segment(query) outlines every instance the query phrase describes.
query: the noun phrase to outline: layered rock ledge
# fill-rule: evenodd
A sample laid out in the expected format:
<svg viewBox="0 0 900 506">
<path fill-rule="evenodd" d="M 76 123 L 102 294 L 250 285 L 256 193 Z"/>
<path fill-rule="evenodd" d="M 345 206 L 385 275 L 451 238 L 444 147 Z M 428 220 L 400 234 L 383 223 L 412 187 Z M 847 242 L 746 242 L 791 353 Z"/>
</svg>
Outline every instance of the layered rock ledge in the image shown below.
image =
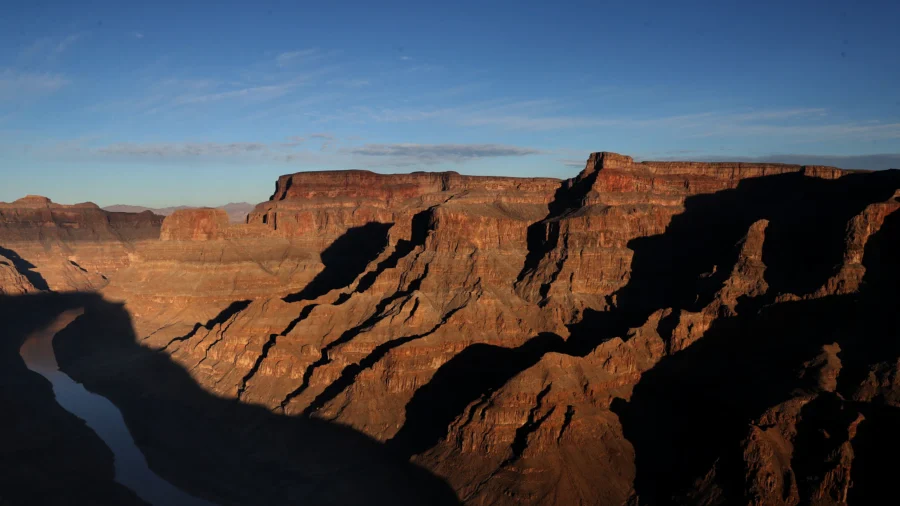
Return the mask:
<svg viewBox="0 0 900 506">
<path fill-rule="evenodd" d="M 207 497 L 223 497 L 247 487 L 265 491 L 267 503 L 290 499 L 269 479 L 301 484 L 323 479 L 305 465 L 276 467 L 286 475 L 238 472 L 243 457 L 269 470 L 261 456 L 286 452 L 274 442 L 254 435 L 252 450 L 217 457 L 175 453 L 181 443 L 228 447 L 235 434 L 245 434 L 245 410 L 266 412 L 253 434 L 264 434 L 268 424 L 320 423 L 367 436 L 385 450 L 442 478 L 466 504 L 865 504 L 885 492 L 886 474 L 876 463 L 900 447 L 890 428 L 898 422 L 898 254 L 900 250 L 900 171 L 868 172 L 804 165 L 635 161 L 627 156 L 607 152 L 591 154 L 582 173 L 568 180 L 463 176 L 455 173 L 376 174 L 364 171 L 310 172 L 281 176 L 271 199 L 258 205 L 244 224 L 229 224 L 221 210 L 182 210 L 164 219 L 156 239 L 132 241 L 127 264 L 111 271 L 102 296 L 123 302 L 135 335 L 122 342 L 87 315 L 77 336 L 104 335 L 102 360 L 89 353 L 73 357 L 73 374 L 122 401 L 142 438 L 170 448 L 172 455 L 156 452 L 155 468 L 183 480 L 195 469 L 219 475 L 222 483 L 202 482 Z M 10 262 L 0 279 L 19 292 L 29 291 L 26 274 Z M 218 410 L 209 414 L 184 408 L 184 385 Z M 115 360 L 119 344 L 156 365 Z M 132 397 L 137 391 L 157 408 L 151 418 Z M 28 201 L 18 209 L 50 209 Z M 178 383 L 161 375 L 178 370 Z"/>
</svg>

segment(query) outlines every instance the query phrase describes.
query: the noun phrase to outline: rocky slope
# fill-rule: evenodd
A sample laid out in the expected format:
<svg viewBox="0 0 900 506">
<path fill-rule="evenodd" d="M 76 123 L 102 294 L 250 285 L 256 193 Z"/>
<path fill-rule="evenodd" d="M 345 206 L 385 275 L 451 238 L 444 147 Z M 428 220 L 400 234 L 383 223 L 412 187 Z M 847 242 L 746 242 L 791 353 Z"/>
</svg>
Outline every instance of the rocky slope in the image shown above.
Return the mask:
<svg viewBox="0 0 900 506">
<path fill-rule="evenodd" d="M 235 225 L 222 210 L 181 210 L 164 219 L 157 237 L 128 238 L 112 222 L 128 255 L 123 263 L 94 245 L 91 267 L 110 279 L 101 294 L 127 311 L 126 332 L 106 329 L 101 309 L 66 330 L 64 370 L 120 405 L 158 473 L 221 503 L 252 504 L 235 489 L 284 503 L 265 468 L 297 465 L 280 479 L 320 481 L 307 466 L 317 458 L 301 441 L 323 437 L 334 444 L 333 426 L 373 441 L 347 450 L 346 459 L 361 450 L 370 464 L 391 456 L 414 467 L 384 467 L 401 503 L 424 500 L 408 479 L 422 468 L 441 478 L 466 504 L 867 504 L 886 490 L 891 469 L 878 463 L 900 445 L 891 428 L 898 420 L 900 350 L 897 312 L 900 172 L 850 172 L 830 167 L 737 163 L 643 162 L 612 153 L 594 153 L 580 174 L 569 180 L 475 177 L 449 173 L 382 175 L 361 171 L 299 173 L 280 177 L 272 197 Z M 50 273 L 55 251 L 44 255 L 19 240 L 17 262 L 0 263 L 0 279 L 7 294 L 42 289 L 28 279 L 28 272 Z M 247 418 L 284 436 L 276 441 L 253 438 L 254 450 L 240 450 Z M 251 472 L 235 473 L 239 456 L 256 455 Z M 150 231 L 150 215 L 139 215 L 128 230 Z M 234 448 L 232 452 L 178 451 L 198 446 Z M 58 241 L 74 249 L 82 243 L 67 236 Z M 339 504 L 362 499 L 342 495 Z"/>
</svg>

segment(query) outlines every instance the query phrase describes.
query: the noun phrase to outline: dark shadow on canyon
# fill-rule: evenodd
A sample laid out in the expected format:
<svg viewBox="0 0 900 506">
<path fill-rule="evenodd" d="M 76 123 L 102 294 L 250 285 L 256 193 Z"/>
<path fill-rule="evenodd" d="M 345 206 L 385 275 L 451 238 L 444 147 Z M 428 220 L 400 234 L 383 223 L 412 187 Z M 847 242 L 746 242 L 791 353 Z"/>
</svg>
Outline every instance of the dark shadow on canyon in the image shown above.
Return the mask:
<svg viewBox="0 0 900 506">
<path fill-rule="evenodd" d="M 883 404 L 883 398 L 865 402 L 851 402 L 853 392 L 877 363 L 897 364 L 900 321 L 897 314 L 900 279 L 896 262 L 900 255 L 900 213 L 894 211 L 869 241 L 862 263 L 868 269 L 859 293 L 774 304 L 770 295 L 761 310 L 741 312 L 736 316 L 718 319 L 699 341 L 682 351 L 665 358 L 642 376 L 629 402 L 618 400 L 612 405 L 636 454 L 637 475 L 634 486 L 642 504 L 676 504 L 694 481 L 715 467 L 725 502 L 742 502 L 745 485 L 741 442 L 747 435 L 747 426 L 767 409 L 810 389 L 809 381 L 799 373 L 827 344 L 838 343 L 842 365 L 837 388 L 845 397 L 824 392 L 803 408 L 795 442 L 793 466 L 801 498 L 809 498 L 820 482 L 836 449 L 850 437 L 846 431 L 859 412 L 866 416 L 852 445 L 859 456 L 853 461 L 855 484 L 849 496 L 865 503 L 887 491 L 886 482 L 873 477 L 887 477 L 885 467 L 896 470 L 885 457 L 900 446 L 900 433 L 884 430 L 896 417 L 897 409 Z M 771 284 L 792 287 L 802 286 L 809 273 L 797 273 L 791 280 L 779 279 L 788 269 L 776 269 Z M 769 263 L 779 265 L 781 249 L 778 243 L 769 245 Z M 820 267 L 818 284 L 822 285 L 833 270 Z M 798 244 L 776 235 L 786 248 L 796 248 Z M 819 224 L 842 237 L 842 227 Z M 836 253 L 825 241 L 819 240 L 827 255 Z M 804 252 L 791 251 L 787 258 L 799 258 Z M 896 186 L 880 188 L 890 195 Z M 876 194 L 873 203 L 888 200 Z"/>
<path fill-rule="evenodd" d="M 28 369 L 20 354 L 20 348 L 27 337 L 54 321 L 63 311 L 76 308 L 78 304 L 71 298 L 45 294 L 25 296 L 0 296 L 0 407 L 0 504 L 145 504 L 129 490 L 114 481 L 113 453 L 83 421 L 57 404 L 51 384 L 39 374 Z"/>
<path fill-rule="evenodd" d="M 156 473 L 191 494 L 222 504 L 459 504 L 454 492 L 441 480 L 389 452 L 384 445 L 352 429 L 318 420 L 275 414 L 264 408 L 217 397 L 203 390 L 184 369 L 166 355 L 136 344 L 129 313 L 120 304 L 112 303 L 95 294 L 67 293 L 2 298 L 4 322 L 14 328 L 37 328 L 64 308 L 84 308 L 84 314 L 55 336 L 54 347 L 61 370 L 93 392 L 106 396 L 120 409 L 135 441 Z M 92 465 L 85 451 L 60 452 L 55 456 L 62 468 Z M 36 488 L 53 486 L 60 477 L 37 474 L 25 482 Z M 30 429 L 13 426 L 3 433 L 7 436 Z M 109 452 L 101 443 L 91 451 L 109 456 Z M 18 350 L 7 335 L 3 347 Z M 32 417 L 47 426 L 41 414 Z M 19 490 L 12 482 L 7 490 Z"/>
<path fill-rule="evenodd" d="M 431 210 L 429 209 L 420 212 L 414 215 L 411 221 L 411 235 L 410 240 L 399 239 L 396 244 L 393 251 L 390 256 L 379 263 L 374 270 L 364 275 L 357 284 L 356 292 L 363 292 L 367 290 L 372 286 L 379 275 L 387 269 L 395 268 L 400 260 L 412 252 L 416 247 L 424 245 L 429 231 L 431 227 Z"/>
<path fill-rule="evenodd" d="M 425 451 L 435 445 L 446 434 L 449 424 L 461 414 L 470 402 L 487 396 L 517 374 L 535 364 L 549 350 L 562 348 L 564 342 L 560 336 L 550 333 L 539 334 L 518 348 L 506 348 L 480 343 L 469 346 L 440 367 L 429 383 L 419 388 L 406 407 L 406 423 L 387 444 L 399 453 L 409 456 Z"/>
<path fill-rule="evenodd" d="M 324 268 L 316 277 L 299 292 L 285 296 L 283 300 L 287 302 L 296 302 L 306 300 L 313 300 L 331 291 L 348 285 L 353 281 L 365 270 L 366 266 L 376 258 L 388 244 L 388 231 L 394 225 L 390 223 L 369 222 L 365 225 L 348 229 L 344 234 L 339 237 L 321 253 L 321 258 Z"/>
<path fill-rule="evenodd" d="M 533 273 L 543 258 L 551 251 L 558 246 L 559 236 L 559 220 L 581 207 L 584 199 L 590 191 L 599 174 L 599 170 L 583 178 L 570 181 L 562 181 L 548 207 L 548 214 L 544 219 L 529 226 L 526 233 L 527 253 L 525 261 L 516 281 L 517 284 L 525 280 L 529 273 Z M 546 296 L 547 287 L 542 287 L 542 296 Z"/>
<path fill-rule="evenodd" d="M 196 323 L 191 331 L 182 336 L 172 338 L 160 351 L 164 351 L 171 345 L 176 342 L 180 342 L 188 340 L 194 336 L 202 328 L 209 330 L 213 329 L 217 325 L 222 324 L 235 315 L 250 306 L 251 300 L 240 300 L 233 302 L 219 313 L 204 324 Z"/>
<path fill-rule="evenodd" d="M 362 333 L 367 331 L 389 315 L 386 310 L 392 303 L 417 291 L 428 274 L 429 268 L 427 264 L 422 274 L 408 283 L 407 288 L 392 293 L 377 303 L 371 315 L 359 324 L 346 330 L 337 338 L 322 348 L 320 357 L 305 369 L 300 385 L 286 395 L 279 405 L 283 413 L 292 400 L 306 391 L 315 372 L 331 362 L 331 351 L 349 342 Z M 395 268 L 401 259 L 413 252 L 416 248 L 424 245 L 431 225 L 431 214 L 429 209 L 413 215 L 411 222 L 411 240 L 400 239 L 395 245 L 394 249 L 388 257 L 377 264 L 374 269 L 361 277 L 353 293 L 361 293 L 371 288 L 378 276 L 388 269 Z M 363 369 L 372 365 L 367 363 L 347 367 L 341 374 L 342 379 L 331 385 L 302 412 L 305 417 L 323 406 L 330 397 L 339 394 L 351 379 Z M 308 305 L 281 335 L 285 335 L 301 321 L 308 317 L 315 305 Z M 344 292 L 335 300 L 334 305 L 340 305 L 348 301 L 352 294 Z M 386 342 L 380 349 L 372 352 L 387 353 L 393 345 Z M 422 337 L 427 334 L 408 337 L 404 342 Z"/>
<path fill-rule="evenodd" d="M 0 246 L 0 254 L 8 259 L 12 262 L 12 266 L 17 272 L 23 276 L 36 288 L 40 290 L 50 290 L 47 282 L 39 272 L 33 270 L 36 266 L 20 257 L 15 251 Z"/>
<path fill-rule="evenodd" d="M 841 266 L 847 223 L 869 204 L 888 200 L 900 183 L 900 171 L 886 171 L 876 173 L 850 174 L 836 180 L 828 180 L 795 173 L 742 180 L 735 189 L 686 198 L 684 212 L 673 217 L 664 234 L 633 239 L 627 246 L 634 251 L 629 282 L 610 297 L 614 307 L 608 311 L 586 310 L 581 321 L 571 326 L 573 354 L 584 355 L 609 338 L 625 335 L 628 329 L 642 325 L 653 312 L 664 308 L 697 311 L 708 305 L 729 276 L 740 251 L 738 244 L 753 223 L 763 219 L 768 220 L 762 254 L 769 296 L 754 303 L 758 306 L 774 301 L 774 295 L 787 293 L 806 295 L 818 289 Z"/>
<path fill-rule="evenodd" d="M 736 464 L 734 451 L 746 433 L 747 424 L 765 409 L 790 397 L 795 389 L 804 386 L 797 378 L 797 368 L 821 351 L 822 344 L 851 340 L 863 317 L 882 330 L 889 324 L 868 313 L 861 317 L 858 295 L 835 296 L 814 300 L 773 304 L 778 293 L 810 294 L 840 268 L 847 223 L 869 204 L 887 201 L 900 185 L 900 171 L 851 174 L 833 181 L 796 173 L 742 180 L 735 189 L 687 198 L 684 212 L 674 217 L 663 234 L 631 240 L 628 247 L 634 251 L 630 281 L 609 298 L 611 309 L 603 312 L 586 310 L 579 321 L 571 325 L 568 341 L 539 335 L 514 350 L 483 344 L 474 344 L 440 367 L 430 383 L 420 388 L 406 408 L 406 423 L 390 444 L 408 456 L 430 448 L 447 434 L 448 425 L 463 414 L 466 406 L 498 388 L 551 351 L 583 357 L 614 336 L 626 339 L 628 329 L 640 326 L 658 309 L 673 308 L 673 316 L 660 323 L 661 337 L 669 339 L 681 311 L 697 311 L 708 305 L 727 279 L 741 251 L 738 244 L 756 220 L 769 220 L 763 250 L 768 295 L 740 301 L 738 315 L 718 319 L 699 342 L 666 359 L 644 374 L 629 403 L 619 400 L 613 406 L 636 453 L 637 477 L 634 485 L 642 504 L 666 504 L 710 469 L 720 454 L 723 468 Z M 530 252 L 519 281 L 540 261 L 532 252 L 548 253 L 558 242 L 553 216 L 529 246 Z M 866 288 L 870 299 L 880 298 L 882 289 L 897 289 L 896 275 L 893 282 Z M 744 483 L 726 483 L 726 493 L 739 494 Z M 561 202 L 559 216 L 564 216 L 569 205 Z M 897 343 L 895 330 L 888 340 Z M 889 223 L 883 233 L 892 233 Z"/>
</svg>

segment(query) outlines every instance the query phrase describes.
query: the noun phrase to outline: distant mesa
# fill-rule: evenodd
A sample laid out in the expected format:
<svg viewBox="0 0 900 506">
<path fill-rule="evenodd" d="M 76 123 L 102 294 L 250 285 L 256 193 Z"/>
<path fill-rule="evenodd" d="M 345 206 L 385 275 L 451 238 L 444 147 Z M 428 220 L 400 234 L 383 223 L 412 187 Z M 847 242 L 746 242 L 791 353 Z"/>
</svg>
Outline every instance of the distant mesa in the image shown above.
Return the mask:
<svg viewBox="0 0 900 506">
<path fill-rule="evenodd" d="M 163 216 L 168 216 L 179 210 L 198 208 L 197 206 L 172 206 L 160 208 L 154 208 L 132 205 L 118 204 L 105 207 L 103 209 L 110 212 L 119 212 L 138 213 L 146 211 L 150 211 L 155 214 Z M 246 202 L 238 202 L 236 203 L 229 203 L 222 206 L 216 206 L 217 209 L 222 209 L 227 213 L 229 221 L 233 223 L 238 223 L 245 222 L 249 212 L 253 210 L 254 205 Z"/>
</svg>

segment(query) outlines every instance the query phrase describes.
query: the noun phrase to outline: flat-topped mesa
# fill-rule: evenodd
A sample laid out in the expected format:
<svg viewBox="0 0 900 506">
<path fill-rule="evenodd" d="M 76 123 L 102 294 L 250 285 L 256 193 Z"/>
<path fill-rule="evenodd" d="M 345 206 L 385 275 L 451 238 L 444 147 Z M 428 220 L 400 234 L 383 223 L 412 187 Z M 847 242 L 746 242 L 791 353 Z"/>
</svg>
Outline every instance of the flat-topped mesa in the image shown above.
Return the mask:
<svg viewBox="0 0 900 506">
<path fill-rule="evenodd" d="M 325 171 L 303 172 L 280 176 L 276 184 L 276 190 L 269 201 L 326 198 L 365 199 L 369 198 L 382 200 L 386 203 L 414 198 L 427 194 L 454 191 L 470 191 L 541 190 L 558 185 L 558 180 L 551 178 L 527 178 L 462 175 L 456 172 L 415 172 L 403 174 L 380 174 L 363 170 L 346 170 L 344 171 Z"/>
<path fill-rule="evenodd" d="M 590 155 L 583 171 L 568 183 L 570 187 L 588 180 L 594 193 L 588 196 L 582 203 L 613 204 L 629 202 L 638 203 L 678 204 L 685 197 L 698 194 L 711 193 L 736 187 L 740 181 L 744 179 L 793 173 L 824 179 L 837 179 L 849 173 L 856 172 L 833 167 L 771 163 L 725 162 L 648 161 L 636 162 L 629 156 L 608 152 L 597 152 Z"/>
<path fill-rule="evenodd" d="M 10 203 L 0 202 L 0 243 L 15 243 L 23 241 L 36 241 L 93 242 L 151 240 L 158 238 L 162 217 L 149 212 L 139 213 L 120 213 L 104 211 L 95 204 L 88 202 L 71 205 L 58 204 L 45 197 L 30 195 Z"/>
<path fill-rule="evenodd" d="M 159 238 L 162 217 L 149 212 L 137 213 L 108 212 L 89 202 L 72 205 L 57 204 L 45 197 L 30 195 L 9 203 L 0 202 L 0 254 L 15 256 L 19 264 L 18 271 L 33 269 L 28 275 L 35 288 L 59 291 L 82 291 L 99 289 L 107 283 L 109 275 L 130 264 L 136 247 L 139 243 L 154 242 Z M 5 284 L 14 285 L 11 277 L 7 276 Z"/>
<path fill-rule="evenodd" d="M 416 213 L 452 199 L 461 205 L 505 204 L 521 206 L 546 206 L 559 186 L 561 181 L 551 178 L 527 178 L 460 175 L 455 172 L 415 172 L 404 174 L 381 174 L 360 170 L 304 172 L 281 176 L 278 180 L 275 192 L 269 201 L 260 204 L 248 215 L 247 224 L 264 225 L 282 237 L 316 236 L 330 241 L 350 228 L 362 226 L 370 222 L 389 223 L 406 223 Z"/>
<path fill-rule="evenodd" d="M 633 157 L 610 152 L 595 152 L 590 155 L 585 168 L 579 176 L 580 178 L 602 169 L 619 169 L 636 172 L 646 172 L 662 175 L 682 175 L 711 177 L 721 179 L 739 179 L 797 172 L 810 176 L 828 179 L 835 179 L 852 172 L 859 172 L 827 166 L 787 164 L 779 163 L 732 162 L 657 161 L 634 162 Z"/>
</svg>

